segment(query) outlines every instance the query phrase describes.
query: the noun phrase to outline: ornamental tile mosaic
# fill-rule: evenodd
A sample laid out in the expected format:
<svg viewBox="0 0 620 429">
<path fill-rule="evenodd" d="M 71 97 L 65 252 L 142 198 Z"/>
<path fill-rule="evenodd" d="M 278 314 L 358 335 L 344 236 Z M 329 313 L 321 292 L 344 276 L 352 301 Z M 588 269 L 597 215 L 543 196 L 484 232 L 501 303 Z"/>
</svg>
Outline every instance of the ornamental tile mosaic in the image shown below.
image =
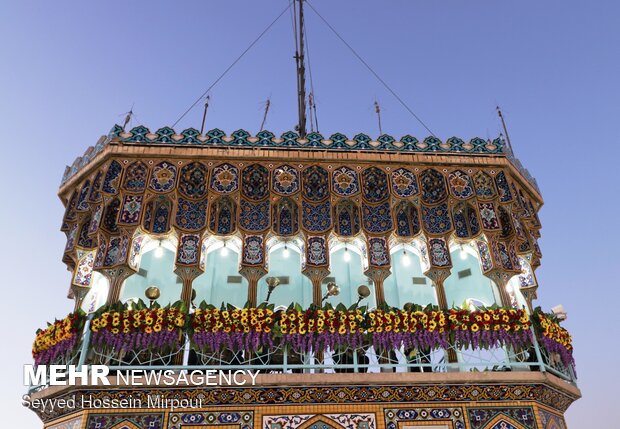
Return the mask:
<svg viewBox="0 0 620 429">
<path fill-rule="evenodd" d="M 414 205 L 407 202 L 403 202 L 397 206 L 395 210 L 396 230 L 396 235 L 400 237 L 413 237 L 419 234 L 421 230 L 420 220 L 419 219 L 418 208 Z"/>
<path fill-rule="evenodd" d="M 428 242 L 430 261 L 432 266 L 437 267 L 448 267 L 452 266 L 449 249 L 445 239 L 441 238 L 431 238 Z"/>
<path fill-rule="evenodd" d="M 94 266 L 95 252 L 88 252 L 79 260 L 77 269 L 76 269 L 73 280 L 73 284 L 83 287 L 89 287 L 92 278 L 92 274 Z"/>
<path fill-rule="evenodd" d="M 240 215 L 239 222 L 240 228 L 247 230 L 247 231 L 258 232 L 266 230 L 270 227 L 270 204 L 269 200 L 257 203 L 252 203 L 242 199 L 240 203 Z"/>
<path fill-rule="evenodd" d="M 542 409 L 540 409 L 539 412 L 542 429 L 566 429 L 565 423 L 562 417 L 549 412 Z"/>
<path fill-rule="evenodd" d="M 422 201 L 428 204 L 435 204 L 440 202 L 447 198 L 447 192 L 445 178 L 441 173 L 434 169 L 426 169 L 420 175 L 420 179 L 422 194 Z"/>
<path fill-rule="evenodd" d="M 149 189 L 155 192 L 164 193 L 174 190 L 176 182 L 177 172 L 177 168 L 169 162 L 163 161 L 153 167 L 149 184 Z M 185 186 L 187 186 L 186 182 Z"/>
<path fill-rule="evenodd" d="M 199 162 L 194 162 L 184 166 L 181 170 L 178 189 L 180 193 L 188 198 L 195 199 L 201 199 L 207 195 L 207 187 L 206 187 L 208 175 L 208 171 L 206 166 Z"/>
<path fill-rule="evenodd" d="M 449 184 L 452 195 L 457 198 L 462 199 L 466 199 L 471 197 L 475 195 L 473 184 L 471 178 L 464 172 L 460 170 L 457 170 L 450 173 L 448 179 Z"/>
<path fill-rule="evenodd" d="M 467 416 L 471 429 L 483 429 L 487 428 L 487 423 L 492 422 L 498 415 L 501 419 L 494 424 L 493 429 L 504 429 L 501 425 L 502 417 L 506 416 L 509 420 L 502 420 L 510 425 L 509 421 L 515 421 L 525 429 L 539 429 L 537 425 L 533 409 L 530 407 L 486 407 L 484 408 L 471 408 L 467 410 Z M 504 426 L 508 429 L 511 426 Z"/>
<path fill-rule="evenodd" d="M 498 219 L 496 213 L 494 204 L 491 202 L 487 203 L 478 203 L 478 206 L 483 228 L 487 230 L 499 230 L 500 228 Z"/>
<path fill-rule="evenodd" d="M 148 176 L 148 167 L 144 163 L 140 161 L 136 161 L 128 166 L 125 173 L 123 181 L 123 189 L 128 192 L 142 192 L 145 190 Z"/>
<path fill-rule="evenodd" d="M 114 198 L 106 207 L 103 214 L 102 223 L 102 227 L 106 230 L 113 233 L 118 231 L 117 220 L 120 209 L 121 204 L 119 198 Z"/>
<path fill-rule="evenodd" d="M 490 271 L 493 267 L 490 251 L 487 243 L 481 240 L 477 240 L 476 243 L 478 250 L 479 255 L 482 269 L 484 273 Z"/>
<path fill-rule="evenodd" d="M 493 180 L 490 175 L 489 175 L 483 171 L 478 171 L 473 178 L 476 190 L 476 194 L 479 199 L 491 199 L 496 196 L 496 192 L 494 186 Z"/>
<path fill-rule="evenodd" d="M 103 206 L 100 204 L 95 207 L 89 226 L 88 231 L 89 236 L 90 235 L 94 235 L 97 231 L 99 229 L 99 225 L 102 217 L 103 210 Z"/>
<path fill-rule="evenodd" d="M 513 270 L 514 268 L 508 249 L 505 243 L 501 242 L 498 242 L 497 245 L 499 258 L 500 258 L 503 268 L 507 270 Z"/>
<path fill-rule="evenodd" d="M 252 429 L 254 426 L 254 413 L 251 411 L 210 411 L 202 412 L 197 411 L 193 412 L 173 412 L 169 414 L 168 421 L 168 425 L 169 429 L 181 429 L 184 427 L 196 428 L 200 427 L 211 428 L 214 426 L 222 426 L 228 429 L 235 426 L 239 429 Z"/>
<path fill-rule="evenodd" d="M 235 192 L 239 186 L 239 172 L 237 168 L 230 164 L 221 164 L 213 169 L 211 181 L 211 189 L 219 193 L 224 194 Z"/>
<path fill-rule="evenodd" d="M 96 174 L 92 184 L 88 198 L 89 202 L 98 202 L 101 198 L 101 194 L 100 190 L 104 176 L 101 170 Z"/>
<path fill-rule="evenodd" d="M 118 223 L 122 225 L 135 225 L 139 224 L 142 205 L 143 197 L 142 195 L 125 195 L 123 198 L 123 203 L 119 218 Z"/>
<path fill-rule="evenodd" d="M 375 237 L 368 239 L 368 246 L 369 264 L 373 266 L 379 267 L 390 266 L 390 256 L 387 242 L 386 238 Z"/>
<path fill-rule="evenodd" d="M 390 204 L 388 202 L 375 206 L 368 204 L 362 204 L 362 220 L 365 230 L 371 233 L 382 233 L 390 231 L 393 229 L 393 222 L 390 208 Z"/>
<path fill-rule="evenodd" d="M 79 247 L 84 248 L 94 248 L 94 239 L 89 236 L 89 232 L 91 221 L 91 217 L 89 216 L 85 218 L 85 219 L 80 228 L 79 227 L 78 241 L 77 243 Z"/>
<path fill-rule="evenodd" d="M 164 413 L 120 413 L 118 414 L 89 414 L 85 429 L 164 429 Z"/>
<path fill-rule="evenodd" d="M 536 286 L 536 285 L 530 265 L 524 257 L 518 257 L 519 265 L 521 269 L 522 273 L 518 276 L 519 282 L 521 288 L 526 288 Z"/>
<path fill-rule="evenodd" d="M 359 211 L 359 207 L 351 202 L 346 201 L 338 204 L 335 209 L 335 222 L 334 229 L 337 235 L 347 237 L 357 235 L 361 229 Z"/>
<path fill-rule="evenodd" d="M 334 193 L 339 196 L 344 197 L 352 196 L 358 193 L 360 189 L 358 176 L 354 169 L 344 166 L 343 166 L 333 171 L 332 176 L 332 188 Z"/>
<path fill-rule="evenodd" d="M 196 234 L 183 234 L 180 239 L 180 242 L 178 248 L 176 262 L 181 265 L 193 265 L 198 264 L 199 260 L 200 252 L 200 235 Z"/>
<path fill-rule="evenodd" d="M 263 166 L 259 164 L 253 164 L 243 169 L 242 175 L 242 183 L 241 192 L 244 197 L 254 201 L 259 201 L 266 198 L 269 194 L 269 171 Z"/>
<path fill-rule="evenodd" d="M 329 176 L 326 170 L 319 166 L 311 166 L 302 171 L 302 192 L 304 197 L 310 201 L 317 202 L 322 201 L 329 196 Z"/>
<path fill-rule="evenodd" d="M 495 177 L 495 181 L 497 188 L 499 192 L 499 196 L 500 202 L 508 202 L 512 200 L 512 193 L 508 181 L 504 172 L 500 170 Z"/>
<path fill-rule="evenodd" d="M 87 180 L 82 187 L 79 194 L 76 205 L 76 210 L 79 211 L 84 212 L 82 211 L 87 211 L 89 207 L 87 199 L 90 192 L 90 181 Z"/>
<path fill-rule="evenodd" d="M 404 168 L 398 168 L 392 172 L 391 177 L 392 190 L 395 195 L 402 198 L 406 198 L 414 196 L 419 193 L 419 189 L 417 179 L 414 173 Z"/>
<path fill-rule="evenodd" d="M 242 265 L 262 265 L 265 263 L 264 246 L 264 239 L 262 236 L 255 235 L 244 237 L 243 247 L 242 254 Z"/>
<path fill-rule="evenodd" d="M 313 204 L 303 201 L 302 204 L 302 224 L 305 229 L 310 232 L 324 232 L 331 228 L 331 203 L 328 201 L 318 204 Z"/>
<path fill-rule="evenodd" d="M 311 237 L 307 238 L 306 257 L 306 264 L 310 266 L 323 266 L 327 265 L 328 261 L 327 254 L 327 243 L 324 237 L 318 236 Z"/>
<path fill-rule="evenodd" d="M 165 199 L 159 199 L 149 203 L 146 213 L 149 213 L 149 219 L 145 220 L 145 229 L 155 234 L 162 234 L 168 232 L 170 229 L 172 210 L 172 205 L 170 201 Z"/>
<path fill-rule="evenodd" d="M 272 187 L 274 192 L 281 195 L 286 196 L 294 194 L 299 191 L 300 184 L 299 183 L 299 174 L 295 168 L 289 165 L 283 165 L 273 170 Z"/>
<path fill-rule="evenodd" d="M 78 192 L 74 191 L 68 202 L 63 220 L 64 222 L 68 222 L 75 221 L 77 218 L 77 214 L 75 210 L 75 209 L 77 202 L 78 196 Z"/>
<path fill-rule="evenodd" d="M 282 236 L 286 236 L 296 234 L 299 230 L 299 213 L 297 204 L 293 201 L 283 197 L 276 205 L 274 209 L 274 221 L 273 229 L 275 233 Z"/>
<path fill-rule="evenodd" d="M 500 205 L 498 208 L 498 212 L 499 220 L 501 228 L 501 238 L 507 238 L 511 237 L 514 233 L 514 229 L 513 227 L 511 214 L 503 207 Z"/>
<path fill-rule="evenodd" d="M 462 408 L 458 407 L 435 408 L 429 407 L 420 407 L 416 408 L 404 408 L 384 409 L 385 425 L 386 429 L 396 429 L 408 427 L 407 422 L 420 422 L 421 428 L 431 424 L 435 424 L 440 425 L 447 422 L 451 423 L 453 429 L 465 429 L 464 414 Z"/>
<path fill-rule="evenodd" d="M 444 203 L 434 207 L 430 207 L 422 206 L 422 223 L 425 231 L 430 234 L 442 234 L 452 230 L 452 224 L 449 213 L 447 203 Z"/>
<path fill-rule="evenodd" d="M 363 196 L 365 200 L 371 203 L 377 203 L 386 200 L 389 196 L 388 183 L 387 174 L 381 169 L 375 167 L 371 167 L 363 171 L 362 176 L 362 186 Z"/>
<path fill-rule="evenodd" d="M 209 220 L 209 227 L 214 234 L 226 235 L 236 231 L 236 205 L 229 197 L 224 197 L 217 200 L 211 204 Z"/>
<path fill-rule="evenodd" d="M 115 160 L 113 160 L 110 164 L 106 172 L 102 187 L 102 192 L 109 194 L 116 194 L 118 191 L 120 179 L 122 172 L 122 167 L 120 163 Z"/>
<path fill-rule="evenodd" d="M 46 429 L 81 429 L 82 425 L 82 418 L 83 418 L 80 414 L 80 416 L 64 421 L 60 423 L 51 425 L 46 427 Z"/>
<path fill-rule="evenodd" d="M 197 201 L 193 201 L 180 197 L 178 201 L 178 208 L 176 216 L 176 225 L 180 228 L 189 231 L 196 231 L 205 227 L 206 221 L 207 200 Z"/>
</svg>

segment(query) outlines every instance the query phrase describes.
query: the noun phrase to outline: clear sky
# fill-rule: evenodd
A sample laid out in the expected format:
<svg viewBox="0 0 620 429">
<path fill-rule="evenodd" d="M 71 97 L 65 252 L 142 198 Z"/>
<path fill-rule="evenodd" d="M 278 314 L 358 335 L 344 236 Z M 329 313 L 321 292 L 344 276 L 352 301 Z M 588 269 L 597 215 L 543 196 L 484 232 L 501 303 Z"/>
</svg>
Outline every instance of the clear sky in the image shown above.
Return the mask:
<svg viewBox="0 0 620 429">
<path fill-rule="evenodd" d="M 539 271 L 539 304 L 547 309 L 562 302 L 570 315 L 565 325 L 573 333 L 580 387 L 584 396 L 566 412 L 570 429 L 612 427 L 616 418 L 619 349 L 613 313 L 618 305 L 618 214 L 620 207 L 613 171 L 618 171 L 620 101 L 620 7 L 616 1 L 523 1 L 311 0 L 316 7 L 429 126 L 438 137 L 496 137 L 501 130 L 494 106 L 503 106 L 515 152 L 539 181 L 546 203 L 541 212 L 543 261 Z M 0 394 L 4 427 L 40 428 L 37 417 L 20 406 L 22 364 L 31 362 L 30 349 L 36 328 L 71 311 L 71 302 L 65 298 L 70 277 L 60 259 L 65 240 L 59 229 L 63 208 L 56 195 L 63 168 L 110 129 L 133 104 L 137 121 L 155 129 L 172 123 L 286 6 L 288 0 L 170 1 L 0 1 L 0 122 L 2 203 L 0 214 L 3 244 L 0 248 L 2 299 L 2 369 L 6 372 Z M 307 15 L 310 56 L 321 133 L 379 135 L 372 105 L 375 98 L 382 104 L 383 131 L 398 137 L 408 133 L 423 138 L 428 134 L 327 29 L 310 10 Z M 212 91 L 212 105 L 206 127 L 255 132 L 261 123 L 263 102 L 270 96 L 272 104 L 266 127 L 278 134 L 293 127 L 296 120 L 295 83 L 291 21 L 286 15 Z M 200 127 L 199 108 L 186 117 L 176 128 Z"/>
</svg>

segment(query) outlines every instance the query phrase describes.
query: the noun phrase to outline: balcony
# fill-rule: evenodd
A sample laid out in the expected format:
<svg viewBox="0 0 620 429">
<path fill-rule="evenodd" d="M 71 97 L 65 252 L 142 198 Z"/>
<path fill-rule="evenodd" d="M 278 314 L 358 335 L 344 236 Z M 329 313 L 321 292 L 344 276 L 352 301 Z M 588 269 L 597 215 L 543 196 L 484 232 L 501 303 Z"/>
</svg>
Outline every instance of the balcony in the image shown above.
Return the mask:
<svg viewBox="0 0 620 429">
<path fill-rule="evenodd" d="M 232 307 L 218 309 L 204 304 L 189 311 L 182 302 L 164 308 L 150 307 L 139 301 L 130 308 L 121 304 L 104 308 L 92 314 L 74 313 L 38 332 L 33 349 L 35 364 L 81 365 L 86 364 L 105 364 L 113 371 L 135 369 L 208 370 L 258 370 L 262 373 L 286 374 L 349 373 L 419 373 L 532 371 L 550 373 L 573 385 L 576 381 L 570 336 L 554 317 L 537 309 L 530 315 L 523 310 L 495 307 L 489 308 L 440 310 L 436 307 L 382 308 L 369 311 L 365 307 L 303 308 L 292 305 L 287 309 L 275 310 L 272 305 L 240 309 Z M 32 386 L 30 391 L 41 390 L 46 386 Z"/>
</svg>

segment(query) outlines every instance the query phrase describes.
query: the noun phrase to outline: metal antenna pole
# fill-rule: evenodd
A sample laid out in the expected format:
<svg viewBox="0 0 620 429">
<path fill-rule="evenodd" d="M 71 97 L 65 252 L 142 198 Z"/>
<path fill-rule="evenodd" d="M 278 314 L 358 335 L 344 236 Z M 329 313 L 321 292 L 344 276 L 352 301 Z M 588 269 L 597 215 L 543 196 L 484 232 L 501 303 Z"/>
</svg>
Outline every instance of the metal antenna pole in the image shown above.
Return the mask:
<svg viewBox="0 0 620 429">
<path fill-rule="evenodd" d="M 310 130 L 312 133 L 315 132 L 314 126 L 313 107 L 313 94 L 311 91 L 308 95 L 308 110 L 310 126 Z"/>
<path fill-rule="evenodd" d="M 123 131 L 125 131 L 125 128 L 126 126 L 130 121 L 133 115 L 133 104 L 132 107 L 129 112 L 127 112 L 123 125 Z"/>
<path fill-rule="evenodd" d="M 207 113 L 208 107 L 209 107 L 210 95 L 207 95 L 205 102 L 203 115 L 200 133 L 202 135 L 204 131 L 204 127 Z"/>
<path fill-rule="evenodd" d="M 269 98 L 266 100 L 264 114 L 260 127 L 259 132 L 263 131 L 264 127 L 267 117 L 270 106 L 270 100 Z"/>
<path fill-rule="evenodd" d="M 379 134 L 380 136 L 383 135 L 381 122 L 380 107 L 380 106 L 376 99 L 375 99 L 374 103 L 375 109 L 376 114 L 377 112 L 378 120 Z"/>
<path fill-rule="evenodd" d="M 299 22 L 297 27 L 298 33 L 298 39 L 299 41 L 295 57 L 296 61 L 297 71 L 298 97 L 298 111 L 299 115 L 298 130 L 300 136 L 305 138 L 306 132 L 306 104 L 305 81 L 305 68 L 304 45 L 304 29 L 303 0 L 294 0 L 299 2 L 299 17 L 298 15 Z"/>
<path fill-rule="evenodd" d="M 514 153 L 508 133 L 505 121 L 501 110 L 499 106 L 496 106 L 497 112 L 499 117 L 500 117 L 508 145 L 508 147 L 512 155 L 514 155 Z"/>
</svg>

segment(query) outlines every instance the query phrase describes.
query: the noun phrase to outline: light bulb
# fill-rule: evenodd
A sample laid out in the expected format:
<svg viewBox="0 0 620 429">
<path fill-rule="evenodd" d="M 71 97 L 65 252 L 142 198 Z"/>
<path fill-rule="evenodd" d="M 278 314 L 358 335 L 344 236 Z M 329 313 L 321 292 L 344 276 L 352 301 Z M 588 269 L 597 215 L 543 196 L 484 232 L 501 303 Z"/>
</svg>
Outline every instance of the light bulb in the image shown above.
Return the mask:
<svg viewBox="0 0 620 429">
<path fill-rule="evenodd" d="M 462 260 L 468 259 L 467 258 L 467 253 L 461 245 L 460 247 L 460 251 L 459 255 Z"/>
<path fill-rule="evenodd" d="M 351 260 L 351 256 L 347 248 L 345 248 L 345 250 L 343 258 L 345 262 L 349 262 Z"/>
<path fill-rule="evenodd" d="M 403 250 L 403 254 L 402 261 L 403 266 L 409 266 L 411 262 L 410 259 L 409 255 L 407 254 L 405 250 Z"/>
<path fill-rule="evenodd" d="M 220 255 L 224 257 L 228 255 L 229 251 L 226 245 L 226 243 L 223 244 L 225 245 L 221 248 Z"/>
<path fill-rule="evenodd" d="M 284 258 L 288 258 L 290 254 L 290 252 L 287 246 L 285 245 L 283 252 L 283 256 Z"/>
<path fill-rule="evenodd" d="M 161 242 L 160 242 L 158 247 L 155 250 L 155 254 L 154 254 L 156 258 L 159 258 L 163 257 L 164 251 L 163 246 L 162 248 Z"/>
</svg>

